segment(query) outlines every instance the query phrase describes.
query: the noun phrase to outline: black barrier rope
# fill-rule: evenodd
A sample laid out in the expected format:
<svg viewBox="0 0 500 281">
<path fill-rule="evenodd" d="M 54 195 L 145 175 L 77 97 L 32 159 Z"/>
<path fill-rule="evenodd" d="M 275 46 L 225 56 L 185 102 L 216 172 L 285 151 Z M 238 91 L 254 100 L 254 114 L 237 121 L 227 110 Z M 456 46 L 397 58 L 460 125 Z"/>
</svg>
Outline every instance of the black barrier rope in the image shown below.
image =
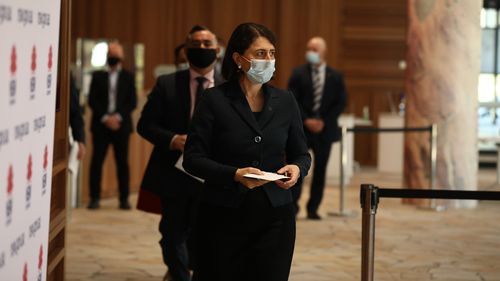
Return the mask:
<svg viewBox="0 0 500 281">
<path fill-rule="evenodd" d="M 413 198 L 436 199 L 447 199 L 470 200 L 491 200 L 500 201 L 500 192 L 486 191 L 475 191 L 453 190 L 436 190 L 414 189 L 393 189 L 379 188 L 377 193 L 379 197 L 396 198 Z"/>
<path fill-rule="evenodd" d="M 383 128 L 367 127 L 363 128 L 363 127 L 348 128 L 347 131 L 350 132 L 368 133 L 387 132 L 411 132 L 432 131 L 432 126 L 428 126 L 430 127 L 414 127 L 394 128 Z"/>
<path fill-rule="evenodd" d="M 352 213 L 344 210 L 345 192 L 344 173 L 347 163 L 347 158 L 344 152 L 344 138 L 347 132 L 358 133 L 393 133 L 397 132 L 401 133 L 412 132 L 430 132 L 430 166 L 429 164 L 430 184 L 431 188 L 434 188 L 435 179 L 437 150 L 437 125 L 434 124 L 426 127 L 409 127 L 399 128 L 395 127 L 387 128 L 365 127 L 354 127 L 348 128 L 344 126 L 341 128 L 340 149 L 340 169 L 339 173 L 340 185 L 340 193 L 339 212 L 335 213 L 328 213 L 337 216 L 351 216 Z"/>
<path fill-rule="evenodd" d="M 374 281 L 374 263 L 375 241 L 375 218 L 380 198 L 384 197 L 389 198 L 413 198 L 436 199 L 478 200 L 487 200 L 500 201 L 500 192 L 488 191 L 439 190 L 409 189 L 387 189 L 379 188 L 371 184 L 362 184 L 360 190 L 360 201 L 362 209 L 362 246 L 361 269 L 361 281 Z"/>
</svg>

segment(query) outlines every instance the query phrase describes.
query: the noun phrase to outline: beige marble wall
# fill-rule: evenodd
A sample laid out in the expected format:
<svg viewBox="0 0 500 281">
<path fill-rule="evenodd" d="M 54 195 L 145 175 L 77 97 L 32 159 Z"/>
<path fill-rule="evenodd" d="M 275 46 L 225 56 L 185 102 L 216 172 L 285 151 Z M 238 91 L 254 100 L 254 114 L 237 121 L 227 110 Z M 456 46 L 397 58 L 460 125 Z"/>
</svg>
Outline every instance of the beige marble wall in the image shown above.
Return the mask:
<svg viewBox="0 0 500 281">
<path fill-rule="evenodd" d="M 480 64 L 480 13 L 482 0 L 408 0 L 409 21 L 406 90 L 406 126 L 411 127 L 429 126 L 435 122 L 438 126 L 438 143 L 436 188 L 465 190 L 477 188 L 477 87 Z M 410 133 L 405 136 L 405 158 L 404 177 L 406 186 L 413 188 L 429 188 L 429 133 Z M 453 207 L 474 206 L 474 202 L 454 201 L 439 201 L 438 204 Z M 417 204 L 426 204 L 429 202 L 417 201 L 410 201 Z"/>
</svg>

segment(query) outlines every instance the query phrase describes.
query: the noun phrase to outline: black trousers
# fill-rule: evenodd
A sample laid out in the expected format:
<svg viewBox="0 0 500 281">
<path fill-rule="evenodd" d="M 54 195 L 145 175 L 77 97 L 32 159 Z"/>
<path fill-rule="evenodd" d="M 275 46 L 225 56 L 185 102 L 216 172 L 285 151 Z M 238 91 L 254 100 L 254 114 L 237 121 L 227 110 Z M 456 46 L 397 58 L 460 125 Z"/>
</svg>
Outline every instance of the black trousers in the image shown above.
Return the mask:
<svg viewBox="0 0 500 281">
<path fill-rule="evenodd" d="M 317 212 L 323 197 L 325 185 L 326 171 L 330 154 L 332 143 L 323 139 L 316 135 L 308 137 L 308 144 L 310 149 L 312 149 L 314 155 L 314 159 L 311 188 L 310 189 L 310 196 L 307 205 L 307 212 L 312 214 Z M 298 204 L 302 191 L 303 179 L 300 179 L 298 183 L 292 188 L 292 193 L 295 205 L 295 211 L 298 212 L 299 208 Z"/>
<path fill-rule="evenodd" d="M 221 281 L 284 281 L 288 280 L 293 254 L 295 239 L 295 218 L 292 204 L 273 208 L 263 189 L 257 188 L 249 191 L 244 202 L 239 208 L 229 208 L 211 205 L 207 202 L 201 203 L 196 233 L 197 262 L 194 273 L 193 281 L 210 281 L 214 280 Z"/>
<path fill-rule="evenodd" d="M 191 236 L 193 226 L 196 220 L 197 208 L 199 203 L 198 196 L 190 195 L 185 196 L 167 197 L 162 197 L 162 215 L 159 228 L 162 237 L 159 243 L 162 249 L 162 254 L 164 262 L 167 266 L 170 273 L 175 281 L 187 281 L 191 279 L 189 270 L 193 270 L 194 256 L 194 244 Z"/>
<path fill-rule="evenodd" d="M 108 129 L 93 132 L 93 150 L 90 168 L 90 195 L 91 199 L 100 199 L 102 172 L 102 168 L 110 143 L 113 147 L 117 170 L 117 174 L 119 185 L 120 201 L 127 201 L 129 194 L 129 177 L 128 154 L 129 146 L 128 148 L 130 132 L 124 130 L 112 131 Z"/>
</svg>

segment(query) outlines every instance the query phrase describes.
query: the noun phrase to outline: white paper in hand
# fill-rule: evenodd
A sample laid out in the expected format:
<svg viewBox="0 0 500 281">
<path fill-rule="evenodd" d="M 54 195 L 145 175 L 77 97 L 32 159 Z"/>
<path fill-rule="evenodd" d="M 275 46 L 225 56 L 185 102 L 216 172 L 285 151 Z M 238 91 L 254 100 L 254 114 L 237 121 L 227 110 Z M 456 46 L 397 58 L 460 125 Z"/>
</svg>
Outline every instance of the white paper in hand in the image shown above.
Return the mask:
<svg viewBox="0 0 500 281">
<path fill-rule="evenodd" d="M 248 178 L 264 180 L 269 181 L 273 181 L 285 179 L 289 179 L 291 177 L 289 177 L 279 174 L 268 172 L 263 172 L 263 174 L 262 175 L 252 174 L 245 174 L 244 177 Z"/>
<path fill-rule="evenodd" d="M 204 181 L 204 180 L 191 174 L 186 171 L 185 170 L 182 165 L 183 163 L 183 154 L 181 154 L 181 155 L 177 161 L 175 165 L 175 167 L 186 174 L 199 181 L 203 183 Z"/>
</svg>

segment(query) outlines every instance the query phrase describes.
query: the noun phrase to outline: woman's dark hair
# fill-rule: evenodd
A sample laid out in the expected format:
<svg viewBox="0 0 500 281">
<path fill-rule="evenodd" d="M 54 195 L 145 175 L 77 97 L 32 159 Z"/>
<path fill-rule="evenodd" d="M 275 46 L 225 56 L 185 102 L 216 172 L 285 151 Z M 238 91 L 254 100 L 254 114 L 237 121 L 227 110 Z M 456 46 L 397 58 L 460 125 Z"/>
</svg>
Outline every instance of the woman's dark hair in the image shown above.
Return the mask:
<svg viewBox="0 0 500 281">
<path fill-rule="evenodd" d="M 175 48 L 174 53 L 174 62 L 177 66 L 180 62 L 180 54 L 181 50 L 185 47 L 185 43 L 183 43 L 179 45 Z"/>
<path fill-rule="evenodd" d="M 233 53 L 235 52 L 242 55 L 258 37 L 263 37 L 276 47 L 276 38 L 272 31 L 271 31 L 266 27 L 262 25 L 254 23 L 244 23 L 237 26 L 230 37 L 226 50 L 222 65 L 222 75 L 227 81 L 239 78 L 240 72 L 236 64 L 233 59 Z"/>
</svg>

